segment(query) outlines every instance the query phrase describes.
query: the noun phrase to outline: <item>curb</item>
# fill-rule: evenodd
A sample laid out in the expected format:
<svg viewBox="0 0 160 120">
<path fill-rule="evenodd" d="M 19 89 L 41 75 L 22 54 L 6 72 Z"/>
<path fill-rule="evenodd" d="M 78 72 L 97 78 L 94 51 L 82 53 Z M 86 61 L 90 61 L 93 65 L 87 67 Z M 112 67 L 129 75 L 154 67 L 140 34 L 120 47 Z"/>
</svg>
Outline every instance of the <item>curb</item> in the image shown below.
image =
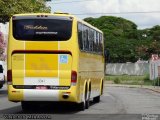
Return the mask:
<svg viewBox="0 0 160 120">
<path fill-rule="evenodd" d="M 146 89 L 150 90 L 154 92 L 160 93 L 160 90 L 156 90 L 151 88 L 143 88 Z"/>
<path fill-rule="evenodd" d="M 154 92 L 160 93 L 160 87 L 158 90 L 155 88 L 151 88 L 139 85 L 124 85 L 110 84 L 105 84 L 106 87 L 118 87 L 131 88 L 139 88 L 146 89 L 150 90 Z"/>
</svg>

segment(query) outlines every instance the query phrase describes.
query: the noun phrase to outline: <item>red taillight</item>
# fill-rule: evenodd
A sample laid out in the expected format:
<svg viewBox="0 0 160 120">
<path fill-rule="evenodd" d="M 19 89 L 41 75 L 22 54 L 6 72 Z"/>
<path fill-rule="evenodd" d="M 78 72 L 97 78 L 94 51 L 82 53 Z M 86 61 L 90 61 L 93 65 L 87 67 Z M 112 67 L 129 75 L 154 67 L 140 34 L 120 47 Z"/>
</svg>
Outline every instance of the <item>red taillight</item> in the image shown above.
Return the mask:
<svg viewBox="0 0 160 120">
<path fill-rule="evenodd" d="M 71 76 L 71 84 L 74 85 L 76 84 L 77 80 L 77 72 L 76 71 L 72 71 Z"/>
<path fill-rule="evenodd" d="M 12 70 L 8 70 L 7 73 L 7 81 L 10 85 L 12 81 Z"/>
</svg>

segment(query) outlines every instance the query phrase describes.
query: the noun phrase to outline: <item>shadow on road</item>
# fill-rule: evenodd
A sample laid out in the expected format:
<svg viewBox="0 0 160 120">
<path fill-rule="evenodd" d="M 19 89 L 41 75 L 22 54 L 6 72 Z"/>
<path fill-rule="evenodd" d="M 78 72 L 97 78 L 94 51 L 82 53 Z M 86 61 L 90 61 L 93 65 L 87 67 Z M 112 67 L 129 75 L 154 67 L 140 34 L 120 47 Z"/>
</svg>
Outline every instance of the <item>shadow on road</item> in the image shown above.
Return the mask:
<svg viewBox="0 0 160 120">
<path fill-rule="evenodd" d="M 79 112 L 81 111 L 77 108 L 79 107 L 78 104 L 70 103 L 66 103 L 52 102 L 48 102 L 50 103 L 46 103 L 42 104 L 38 107 L 33 106 L 30 111 L 23 111 L 21 107 L 22 106 L 18 106 L 2 110 L 0 110 L 0 113 L 3 114 L 74 114 Z M 94 104 L 91 100 L 90 103 L 91 106 L 95 104 L 95 102 Z"/>
<path fill-rule="evenodd" d="M 73 114 L 77 112 L 79 112 L 76 108 L 75 106 L 70 106 L 66 104 L 67 105 L 62 104 L 64 105 L 57 103 L 52 103 L 54 104 L 43 105 L 43 106 L 41 105 L 40 107 L 36 108 L 33 107 L 30 111 L 23 111 L 21 107 L 21 106 L 12 107 L 7 109 L 1 110 L 0 111 L 1 114 Z"/>
<path fill-rule="evenodd" d="M 7 96 L 7 90 L 0 90 L 0 97 L 5 96 Z"/>
<path fill-rule="evenodd" d="M 26 111 L 28 112 L 22 111 L 17 114 L 74 114 L 80 112 L 78 104 L 72 103 L 67 103 L 55 102 L 51 102 L 46 104 L 41 104 L 41 106 L 38 106 L 40 107 L 34 109 L 33 107 L 32 111 Z M 91 100 L 90 103 L 91 106 L 95 104 L 95 102 L 94 104 Z"/>
<path fill-rule="evenodd" d="M 43 104 L 39 104 L 41 105 L 36 108 L 34 108 L 30 111 L 22 111 L 17 114 L 73 114 L 77 112 L 79 112 L 77 108 L 77 105 L 72 103 L 64 103 L 50 102 L 52 103 Z"/>
</svg>

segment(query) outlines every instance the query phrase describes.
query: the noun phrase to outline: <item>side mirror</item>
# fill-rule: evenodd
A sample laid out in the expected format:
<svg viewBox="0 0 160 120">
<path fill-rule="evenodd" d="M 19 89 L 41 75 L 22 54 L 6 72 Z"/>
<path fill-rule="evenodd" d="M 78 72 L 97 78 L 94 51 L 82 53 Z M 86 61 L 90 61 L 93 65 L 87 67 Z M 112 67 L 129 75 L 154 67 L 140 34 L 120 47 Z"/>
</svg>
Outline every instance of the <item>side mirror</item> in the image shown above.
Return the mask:
<svg viewBox="0 0 160 120">
<path fill-rule="evenodd" d="M 109 50 L 105 49 L 104 52 L 105 62 L 108 61 L 109 62 L 110 55 Z"/>
</svg>

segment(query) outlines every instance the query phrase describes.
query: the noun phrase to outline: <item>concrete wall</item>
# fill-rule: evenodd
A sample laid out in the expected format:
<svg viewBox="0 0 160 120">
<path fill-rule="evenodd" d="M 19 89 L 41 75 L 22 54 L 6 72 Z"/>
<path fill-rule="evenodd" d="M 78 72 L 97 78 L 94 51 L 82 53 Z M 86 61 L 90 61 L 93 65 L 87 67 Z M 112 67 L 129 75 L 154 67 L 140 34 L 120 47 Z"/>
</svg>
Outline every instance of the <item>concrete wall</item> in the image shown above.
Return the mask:
<svg viewBox="0 0 160 120">
<path fill-rule="evenodd" d="M 115 75 L 125 75 L 123 74 L 132 75 L 142 75 L 149 74 L 149 63 L 112 63 L 114 64 L 110 63 L 106 65 L 106 74 Z"/>
</svg>

